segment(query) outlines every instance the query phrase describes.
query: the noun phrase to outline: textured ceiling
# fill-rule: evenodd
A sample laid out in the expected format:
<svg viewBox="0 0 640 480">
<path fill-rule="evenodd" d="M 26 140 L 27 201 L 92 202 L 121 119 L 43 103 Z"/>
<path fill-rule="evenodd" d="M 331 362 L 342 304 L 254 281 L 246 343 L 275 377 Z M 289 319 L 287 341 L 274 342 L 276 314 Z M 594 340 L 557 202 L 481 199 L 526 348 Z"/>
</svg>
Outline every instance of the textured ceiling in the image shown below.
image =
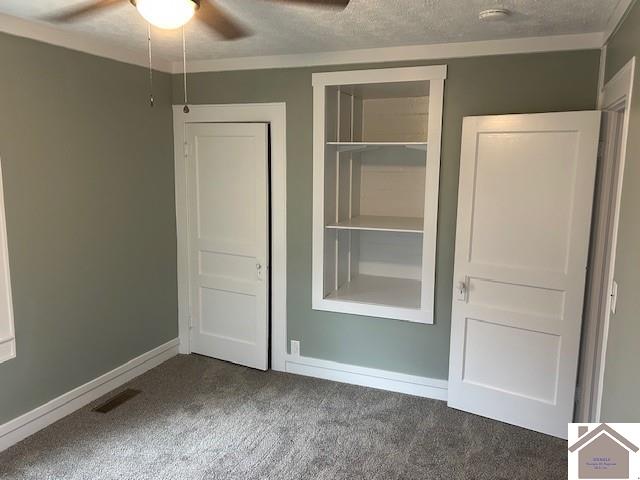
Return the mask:
<svg viewBox="0 0 640 480">
<path fill-rule="evenodd" d="M 194 21 L 187 25 L 188 57 L 193 60 L 330 51 L 395 46 L 596 32 L 603 31 L 607 21 L 619 0 L 352 0 L 345 11 L 324 10 L 311 7 L 291 6 L 260 0 L 216 0 L 219 4 L 253 31 L 253 37 L 235 41 L 222 41 L 206 28 Z M 146 24 L 131 5 L 124 4 L 72 25 L 58 27 L 83 33 L 133 51 L 144 52 L 146 48 Z M 32 20 L 70 6 L 83 3 L 87 0 L 0 0 L 0 12 Z M 180 60 L 181 50 L 179 33 L 156 30 L 154 34 L 154 53 L 163 60 L 172 61 Z M 504 5 L 515 13 L 504 22 L 480 22 L 477 17 L 480 10 Z"/>
</svg>

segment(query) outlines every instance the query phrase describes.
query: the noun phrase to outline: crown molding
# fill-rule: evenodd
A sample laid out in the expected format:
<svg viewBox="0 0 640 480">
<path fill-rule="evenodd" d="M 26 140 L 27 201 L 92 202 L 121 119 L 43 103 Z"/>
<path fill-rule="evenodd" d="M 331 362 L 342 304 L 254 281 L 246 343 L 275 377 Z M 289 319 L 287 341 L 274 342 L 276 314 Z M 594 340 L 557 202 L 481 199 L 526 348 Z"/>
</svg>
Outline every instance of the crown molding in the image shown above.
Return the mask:
<svg viewBox="0 0 640 480">
<path fill-rule="evenodd" d="M 260 56 L 190 61 L 187 65 L 189 73 L 205 72 L 302 67 L 426 60 L 435 60 L 453 58 L 592 49 L 599 49 L 604 45 L 605 33 L 594 33 L 465 42 L 419 45 L 282 55 Z M 0 14 L 0 32 L 27 38 L 62 47 L 126 63 L 147 67 L 149 62 L 146 54 L 135 52 L 122 47 L 115 46 L 109 42 L 93 38 L 89 35 L 60 29 L 45 23 L 27 20 L 9 15 Z M 182 73 L 182 63 L 156 59 L 153 66 L 157 70 L 170 73 Z M 629 5 L 635 0 L 620 0 L 619 9 L 624 9 L 621 14 L 614 18 L 621 19 Z"/>
<path fill-rule="evenodd" d="M 187 68 L 190 73 L 224 71 L 302 67 L 367 63 L 380 63 L 402 61 L 429 60 L 482 56 L 592 49 L 600 49 L 603 44 L 603 33 L 596 33 L 495 40 L 379 48 L 298 54 L 247 57 L 194 61 L 188 62 Z M 182 63 L 176 61 L 173 65 L 173 73 L 182 73 Z"/>
<path fill-rule="evenodd" d="M 637 0 L 619 0 L 614 10 L 608 20 L 604 33 L 603 44 L 607 42 L 610 38 L 617 30 L 623 21 L 633 5 Z"/>
<path fill-rule="evenodd" d="M 115 46 L 109 42 L 96 39 L 86 34 L 60 29 L 45 23 L 27 20 L 10 15 L 0 14 L 0 32 L 30 39 L 73 50 L 130 64 L 148 67 L 148 59 L 146 55 L 135 52 L 122 47 Z M 172 63 L 160 60 L 154 60 L 154 69 L 172 74 Z"/>
</svg>

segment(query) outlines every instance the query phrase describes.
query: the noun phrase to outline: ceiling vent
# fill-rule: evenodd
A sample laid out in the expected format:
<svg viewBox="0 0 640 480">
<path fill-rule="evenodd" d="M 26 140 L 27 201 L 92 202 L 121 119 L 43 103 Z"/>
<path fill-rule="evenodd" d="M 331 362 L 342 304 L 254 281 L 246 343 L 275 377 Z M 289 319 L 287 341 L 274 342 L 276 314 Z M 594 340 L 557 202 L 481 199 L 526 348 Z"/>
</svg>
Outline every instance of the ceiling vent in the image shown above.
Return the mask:
<svg viewBox="0 0 640 480">
<path fill-rule="evenodd" d="M 490 9 L 484 10 L 479 13 L 479 19 L 483 21 L 496 21 L 503 20 L 507 18 L 511 15 L 511 11 L 507 9 L 501 8 Z"/>
</svg>

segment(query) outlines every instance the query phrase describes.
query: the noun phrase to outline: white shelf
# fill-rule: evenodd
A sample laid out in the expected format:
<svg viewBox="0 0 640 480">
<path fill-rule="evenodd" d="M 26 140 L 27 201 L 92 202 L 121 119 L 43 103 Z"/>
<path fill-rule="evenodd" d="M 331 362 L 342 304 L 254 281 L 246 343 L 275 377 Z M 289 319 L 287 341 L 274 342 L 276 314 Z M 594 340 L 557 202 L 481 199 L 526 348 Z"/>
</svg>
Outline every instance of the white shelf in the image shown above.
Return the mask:
<svg viewBox="0 0 640 480">
<path fill-rule="evenodd" d="M 415 233 L 423 233 L 424 223 L 424 218 L 387 216 L 367 216 L 366 215 L 353 217 L 352 219 L 333 224 L 327 225 L 326 228 L 331 229 L 360 230 L 400 232 Z"/>
<path fill-rule="evenodd" d="M 348 151 L 363 151 L 381 148 L 382 147 L 402 147 L 426 151 L 427 149 L 427 142 L 327 142 L 327 145 L 336 146 L 339 152 Z"/>
<path fill-rule="evenodd" d="M 375 305 L 380 305 L 413 309 L 420 309 L 421 287 L 421 282 L 417 280 L 367 275 L 359 275 L 326 297 L 328 299 Z"/>
<path fill-rule="evenodd" d="M 313 74 L 314 139 L 312 309 L 317 310 L 400 320 L 429 324 L 433 324 L 438 192 L 443 98 L 446 66 L 432 67 L 412 67 L 317 73 Z"/>
</svg>

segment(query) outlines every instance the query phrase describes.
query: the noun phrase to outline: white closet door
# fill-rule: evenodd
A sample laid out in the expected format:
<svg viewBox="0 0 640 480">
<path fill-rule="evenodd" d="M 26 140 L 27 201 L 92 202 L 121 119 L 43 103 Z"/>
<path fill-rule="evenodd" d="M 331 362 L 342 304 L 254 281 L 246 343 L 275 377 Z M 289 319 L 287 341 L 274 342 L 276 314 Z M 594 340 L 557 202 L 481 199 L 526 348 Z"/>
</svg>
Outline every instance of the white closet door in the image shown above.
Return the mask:
<svg viewBox="0 0 640 480">
<path fill-rule="evenodd" d="M 563 113 L 477 117 L 464 118 L 463 128 L 455 258 L 449 381 L 449 406 L 559 437 L 567 437 L 567 423 L 572 421 L 577 368 L 600 122 L 600 112 L 567 112 Z"/>
<path fill-rule="evenodd" d="M 263 370 L 267 370 L 268 340 L 268 297 L 269 285 L 268 262 L 268 136 L 266 124 L 189 124 L 186 133 L 188 148 L 188 190 L 190 245 L 191 351 Z"/>
</svg>

